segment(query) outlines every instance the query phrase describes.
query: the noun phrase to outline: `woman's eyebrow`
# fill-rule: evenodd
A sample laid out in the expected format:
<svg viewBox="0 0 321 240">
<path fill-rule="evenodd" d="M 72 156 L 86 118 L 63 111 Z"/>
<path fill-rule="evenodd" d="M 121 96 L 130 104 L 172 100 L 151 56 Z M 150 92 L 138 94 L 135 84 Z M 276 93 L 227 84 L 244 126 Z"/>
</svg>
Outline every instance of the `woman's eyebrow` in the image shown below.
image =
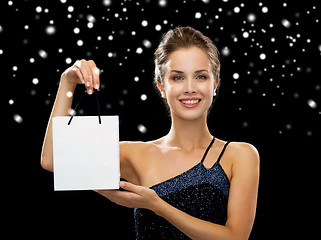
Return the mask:
<svg viewBox="0 0 321 240">
<path fill-rule="evenodd" d="M 208 70 L 202 69 L 203 70 L 198 70 L 193 73 L 207 72 L 208 72 Z"/>
<path fill-rule="evenodd" d="M 185 72 L 177 70 L 175 70 L 170 71 L 173 72 L 180 73 L 180 74 Z"/>
<path fill-rule="evenodd" d="M 202 70 L 198 70 L 193 73 L 207 72 L 209 71 L 205 69 L 200 69 Z M 170 72 L 180 73 L 181 74 L 185 72 L 178 70 L 177 70 L 173 70 Z"/>
</svg>

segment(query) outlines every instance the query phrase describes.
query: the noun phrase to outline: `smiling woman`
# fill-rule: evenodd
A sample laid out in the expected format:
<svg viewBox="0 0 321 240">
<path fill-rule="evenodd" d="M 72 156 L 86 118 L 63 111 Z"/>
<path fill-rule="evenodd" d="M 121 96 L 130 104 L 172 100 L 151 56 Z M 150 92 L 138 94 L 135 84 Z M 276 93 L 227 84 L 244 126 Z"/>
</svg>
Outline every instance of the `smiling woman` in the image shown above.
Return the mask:
<svg viewBox="0 0 321 240">
<path fill-rule="evenodd" d="M 259 156 L 257 150 L 250 144 L 246 143 L 225 141 L 215 138 L 210 132 L 207 125 L 207 114 L 211 106 L 220 82 L 219 78 L 220 66 L 217 49 L 211 40 L 198 31 L 190 27 L 181 27 L 171 30 L 165 35 L 155 53 L 155 81 L 162 97 L 168 105 L 171 116 L 171 128 L 168 134 L 157 140 L 146 142 L 120 142 L 120 157 L 121 177 L 129 181 L 118 184 L 126 191 L 112 190 L 101 190 L 97 192 L 117 204 L 134 209 L 136 233 L 136 239 L 143 239 L 247 239 L 250 234 L 255 217 L 259 176 Z M 82 60 L 77 62 L 63 73 L 53 110 L 49 122 L 43 146 L 41 162 L 45 169 L 52 171 L 52 130 L 51 122 L 52 116 L 68 115 L 68 111 L 71 106 L 73 94 L 67 97 L 68 92 L 73 92 L 77 84 L 84 84 L 89 95 L 99 88 L 100 80 L 96 65 L 93 61 Z"/>
</svg>

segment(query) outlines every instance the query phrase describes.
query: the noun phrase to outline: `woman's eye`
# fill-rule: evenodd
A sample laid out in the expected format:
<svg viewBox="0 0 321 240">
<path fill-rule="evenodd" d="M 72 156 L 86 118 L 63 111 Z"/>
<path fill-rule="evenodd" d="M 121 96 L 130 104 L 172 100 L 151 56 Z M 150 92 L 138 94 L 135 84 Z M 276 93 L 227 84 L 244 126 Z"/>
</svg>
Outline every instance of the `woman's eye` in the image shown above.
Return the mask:
<svg viewBox="0 0 321 240">
<path fill-rule="evenodd" d="M 196 77 L 198 78 L 196 79 L 206 80 L 207 78 L 208 77 L 204 75 L 200 75 Z"/>
<path fill-rule="evenodd" d="M 180 76 L 175 76 L 174 75 L 173 80 L 182 80 L 184 79 Z"/>
</svg>

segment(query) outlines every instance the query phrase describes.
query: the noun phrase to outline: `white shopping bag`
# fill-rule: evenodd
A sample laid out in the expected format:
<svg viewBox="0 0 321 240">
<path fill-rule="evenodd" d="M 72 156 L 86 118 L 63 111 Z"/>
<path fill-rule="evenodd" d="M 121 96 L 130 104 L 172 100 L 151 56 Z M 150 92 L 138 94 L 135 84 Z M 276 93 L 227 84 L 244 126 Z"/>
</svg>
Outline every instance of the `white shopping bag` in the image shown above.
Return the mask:
<svg viewBox="0 0 321 240">
<path fill-rule="evenodd" d="M 68 125 L 70 117 L 53 117 L 53 149 L 54 171 L 54 190 L 88 190 L 111 189 L 119 189 L 120 174 L 119 151 L 119 131 L 118 116 L 101 116 L 101 125 L 98 121 L 98 116 L 75 116 L 70 124 Z"/>
</svg>

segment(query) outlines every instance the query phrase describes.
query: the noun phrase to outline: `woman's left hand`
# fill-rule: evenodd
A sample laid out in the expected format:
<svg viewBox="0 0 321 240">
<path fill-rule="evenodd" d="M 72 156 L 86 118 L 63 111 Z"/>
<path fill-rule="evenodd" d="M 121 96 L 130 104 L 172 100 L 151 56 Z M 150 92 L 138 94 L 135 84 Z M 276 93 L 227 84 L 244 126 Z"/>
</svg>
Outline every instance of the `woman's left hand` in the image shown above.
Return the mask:
<svg viewBox="0 0 321 240">
<path fill-rule="evenodd" d="M 146 187 L 135 185 L 128 182 L 120 181 L 119 187 L 127 191 L 113 190 L 95 190 L 95 191 L 108 199 L 116 204 L 130 208 L 143 208 L 151 210 L 155 212 L 158 205 L 160 199 L 154 190 L 150 189 Z"/>
</svg>

